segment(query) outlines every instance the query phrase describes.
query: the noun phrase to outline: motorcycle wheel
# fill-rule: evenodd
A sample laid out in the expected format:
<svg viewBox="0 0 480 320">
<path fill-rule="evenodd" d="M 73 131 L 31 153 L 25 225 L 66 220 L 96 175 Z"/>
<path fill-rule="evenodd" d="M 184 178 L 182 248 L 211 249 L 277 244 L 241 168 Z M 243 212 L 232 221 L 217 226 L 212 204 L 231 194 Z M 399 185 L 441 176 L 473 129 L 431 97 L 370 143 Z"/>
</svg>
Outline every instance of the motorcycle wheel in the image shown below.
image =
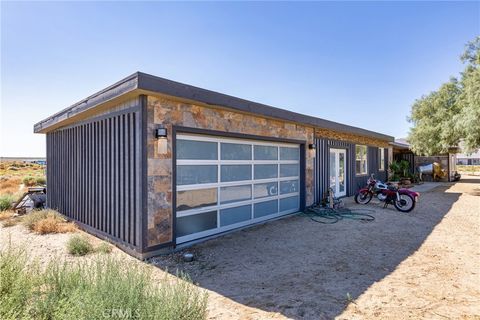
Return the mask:
<svg viewBox="0 0 480 320">
<path fill-rule="evenodd" d="M 367 204 L 371 201 L 372 197 L 372 194 L 369 192 L 358 192 L 360 193 L 356 193 L 354 199 L 357 204 Z"/>
<path fill-rule="evenodd" d="M 415 200 L 410 196 L 405 194 L 401 194 L 399 195 L 400 199 L 398 202 L 395 198 L 394 203 L 394 205 L 396 209 L 402 212 L 409 212 L 413 210 L 415 206 Z"/>
</svg>

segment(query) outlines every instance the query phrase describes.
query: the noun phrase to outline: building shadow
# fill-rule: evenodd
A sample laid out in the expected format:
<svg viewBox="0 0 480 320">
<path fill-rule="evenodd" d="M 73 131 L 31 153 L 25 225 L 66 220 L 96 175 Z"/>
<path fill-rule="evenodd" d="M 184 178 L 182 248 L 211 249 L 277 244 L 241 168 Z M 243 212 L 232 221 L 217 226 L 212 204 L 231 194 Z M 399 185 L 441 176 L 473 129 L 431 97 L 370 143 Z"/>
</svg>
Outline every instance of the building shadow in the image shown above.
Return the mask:
<svg viewBox="0 0 480 320">
<path fill-rule="evenodd" d="M 356 205 L 349 200 L 348 207 L 371 210 L 376 221 L 368 222 L 345 219 L 333 224 L 317 223 L 302 215 L 297 215 L 242 230 L 213 239 L 184 250 L 196 254 L 195 262 L 186 263 L 181 260 L 182 252 L 166 257 L 157 258 L 156 264 L 171 271 L 178 269 L 187 272 L 198 285 L 246 306 L 270 312 L 277 312 L 294 319 L 331 319 L 341 314 L 351 299 L 356 299 L 372 285 L 393 272 L 401 262 L 417 251 L 435 227 L 450 210 L 461 194 L 450 190 L 446 192 L 449 186 L 443 186 L 422 195 L 414 211 L 407 214 L 398 212 L 391 206 L 385 210 L 379 203 L 366 206 Z M 460 183 L 478 183 L 480 180 L 466 179 Z"/>
</svg>

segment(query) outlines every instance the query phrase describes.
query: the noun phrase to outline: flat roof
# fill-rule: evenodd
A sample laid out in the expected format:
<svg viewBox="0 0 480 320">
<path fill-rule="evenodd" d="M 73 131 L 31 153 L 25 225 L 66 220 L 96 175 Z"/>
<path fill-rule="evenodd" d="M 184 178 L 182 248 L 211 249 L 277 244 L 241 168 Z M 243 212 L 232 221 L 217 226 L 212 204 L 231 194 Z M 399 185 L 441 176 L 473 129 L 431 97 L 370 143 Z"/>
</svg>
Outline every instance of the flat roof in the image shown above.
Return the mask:
<svg viewBox="0 0 480 320">
<path fill-rule="evenodd" d="M 84 113 L 128 95 L 134 96 L 138 94 L 158 94 L 182 99 L 207 105 L 226 108 L 276 119 L 299 123 L 304 125 L 359 135 L 389 141 L 395 141 L 392 136 L 364 129 L 290 111 L 208 90 L 140 72 L 137 72 L 73 105 L 58 112 L 34 125 L 34 133 L 45 133 L 60 127 L 66 122 L 72 123 Z"/>
</svg>

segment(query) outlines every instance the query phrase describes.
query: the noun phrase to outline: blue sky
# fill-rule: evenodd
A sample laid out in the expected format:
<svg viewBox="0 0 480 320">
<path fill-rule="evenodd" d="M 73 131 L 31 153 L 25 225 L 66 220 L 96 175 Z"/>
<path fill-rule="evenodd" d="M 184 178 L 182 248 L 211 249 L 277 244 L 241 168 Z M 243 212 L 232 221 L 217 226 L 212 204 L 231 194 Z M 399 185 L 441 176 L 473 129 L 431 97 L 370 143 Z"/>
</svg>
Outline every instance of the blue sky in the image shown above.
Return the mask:
<svg viewBox="0 0 480 320">
<path fill-rule="evenodd" d="M 406 118 L 414 100 L 433 90 L 463 69 L 459 59 L 465 44 L 480 33 L 480 2 L 296 2 L 228 3 L 94 2 L 74 3 L 70 2 L 28 3 L 1 2 L 1 73 L 0 156 L 43 156 L 45 152 L 45 136 L 33 134 L 33 124 L 138 70 L 174 80 L 267 104 L 400 137 L 406 136 L 409 126 Z"/>
</svg>

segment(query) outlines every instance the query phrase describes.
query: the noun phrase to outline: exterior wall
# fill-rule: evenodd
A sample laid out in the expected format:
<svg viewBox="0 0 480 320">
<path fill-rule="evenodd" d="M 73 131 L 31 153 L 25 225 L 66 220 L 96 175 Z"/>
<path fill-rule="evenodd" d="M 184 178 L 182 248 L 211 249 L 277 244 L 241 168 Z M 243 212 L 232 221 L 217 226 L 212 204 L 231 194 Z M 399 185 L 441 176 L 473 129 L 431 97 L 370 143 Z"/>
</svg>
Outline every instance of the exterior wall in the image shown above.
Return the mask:
<svg viewBox="0 0 480 320">
<path fill-rule="evenodd" d="M 388 159 L 389 149 L 385 148 L 385 171 L 379 171 L 378 147 L 371 146 L 367 146 L 367 162 L 368 170 L 367 174 L 361 175 L 356 175 L 355 156 L 355 148 L 356 144 L 350 141 L 345 141 L 321 138 L 317 138 L 316 143 L 317 147 L 316 152 L 317 154 L 316 159 L 317 159 L 315 168 L 317 179 L 316 194 L 315 201 L 320 203 L 325 196 L 330 184 L 328 180 L 329 174 L 330 160 L 329 156 L 330 152 L 330 148 L 346 149 L 346 156 L 347 192 L 347 196 L 351 196 L 360 188 L 366 185 L 366 182 L 369 176 L 373 173 L 379 180 L 385 181 L 387 178 Z M 357 136 L 357 141 L 366 142 Z"/>
<path fill-rule="evenodd" d="M 319 128 L 315 129 L 315 134 L 316 138 L 321 139 L 327 139 L 332 140 L 345 141 L 356 144 L 373 146 L 380 147 L 389 148 L 389 143 L 383 140 L 360 136 L 355 135 L 346 133 L 338 132 Z"/>
<path fill-rule="evenodd" d="M 138 98 L 87 120 L 47 133 L 47 206 L 55 209 L 70 219 L 75 220 L 91 232 L 111 239 L 136 253 L 142 252 L 142 194 L 141 186 L 143 182 L 141 171 L 142 165 L 142 148 L 141 137 L 142 127 L 141 108 Z"/>
<path fill-rule="evenodd" d="M 173 241 L 174 216 L 172 200 L 174 190 L 172 172 L 174 166 L 173 159 L 173 126 L 177 126 L 260 136 L 265 137 L 289 139 L 303 141 L 307 144 L 313 143 L 313 129 L 308 127 L 292 123 L 210 107 L 206 107 L 152 96 L 148 96 L 147 109 L 147 120 L 148 126 L 147 133 L 148 189 L 147 247 L 153 247 Z M 305 150 L 306 168 L 306 177 L 305 181 L 306 191 L 305 197 L 307 205 L 313 204 L 314 198 L 314 186 L 313 161 L 314 153 Z M 167 151 L 163 154 L 158 151 L 157 140 L 153 135 L 153 131 L 161 125 L 165 126 L 168 130 L 167 141 Z"/>
</svg>

